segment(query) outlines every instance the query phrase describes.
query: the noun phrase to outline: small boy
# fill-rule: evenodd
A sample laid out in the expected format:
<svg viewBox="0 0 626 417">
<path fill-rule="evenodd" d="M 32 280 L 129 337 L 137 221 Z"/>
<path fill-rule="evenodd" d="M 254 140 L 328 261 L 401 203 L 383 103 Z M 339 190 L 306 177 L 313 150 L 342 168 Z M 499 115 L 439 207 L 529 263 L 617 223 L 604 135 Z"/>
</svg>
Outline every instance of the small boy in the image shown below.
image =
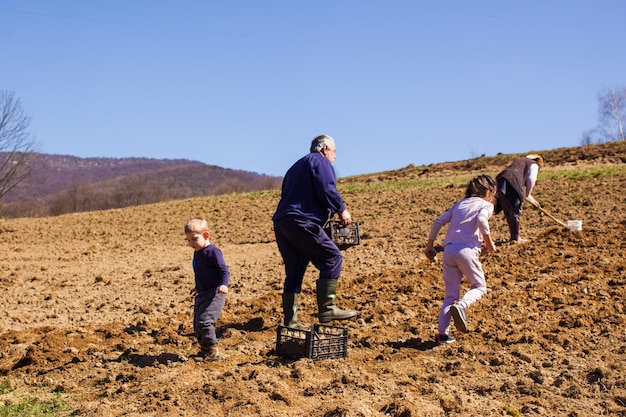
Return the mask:
<svg viewBox="0 0 626 417">
<path fill-rule="evenodd" d="M 224 307 L 229 284 L 230 272 L 225 262 L 221 251 L 209 241 L 210 234 L 208 228 L 208 223 L 203 218 L 192 218 L 184 225 L 184 231 L 188 245 L 194 249 L 193 264 L 195 279 L 195 287 L 191 290 L 190 295 L 195 298 L 194 303 L 194 316 L 193 321 L 195 334 L 200 345 L 200 352 L 193 358 L 199 362 L 208 362 L 217 360 L 221 358 L 218 348 L 216 333 L 214 325 L 218 319 Z"/>
</svg>

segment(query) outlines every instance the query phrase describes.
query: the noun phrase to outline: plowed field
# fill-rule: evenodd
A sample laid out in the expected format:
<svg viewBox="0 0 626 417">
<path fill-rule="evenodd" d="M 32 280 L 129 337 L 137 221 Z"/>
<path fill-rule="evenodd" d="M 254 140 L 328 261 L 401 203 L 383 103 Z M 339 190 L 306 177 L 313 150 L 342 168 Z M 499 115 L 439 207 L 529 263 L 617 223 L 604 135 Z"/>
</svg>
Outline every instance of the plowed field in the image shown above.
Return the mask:
<svg viewBox="0 0 626 417">
<path fill-rule="evenodd" d="M 12 386 L 0 398 L 4 402 L 18 402 L 27 397 L 60 398 L 68 404 L 68 416 L 316 416 L 322 417 L 416 416 L 573 416 L 626 415 L 626 196 L 626 143 L 545 151 L 546 162 L 534 194 L 546 211 L 560 220 L 583 219 L 583 231 L 571 232 L 529 205 L 522 217 L 522 235 L 529 242 L 510 246 L 503 216 L 494 217 L 490 224 L 499 252 L 482 257 L 490 292 L 467 312 L 471 333 L 455 333 L 457 343 L 440 346 L 433 343 L 443 291 L 440 258 L 430 264 L 422 254 L 432 220 L 463 196 L 465 182 L 476 173 L 496 174 L 516 157 L 509 155 L 416 167 L 341 180 L 340 188 L 349 210 L 361 226 L 361 245 L 346 249 L 337 305 L 358 310 L 357 319 L 333 324 L 349 328 L 347 359 L 287 359 L 276 356 L 276 330 L 281 318 L 282 263 L 273 236 L 271 217 L 279 197 L 278 191 L 192 199 L 123 209 L 43 218 L 3 219 L 0 223 L 0 378 Z M 187 218 L 199 215 L 209 219 L 212 243 L 221 248 L 233 276 L 226 306 L 217 328 L 224 360 L 203 365 L 188 359 L 198 351 L 192 332 L 192 251 L 185 243 L 182 228 Z M 316 270 L 310 265 L 301 299 L 300 319 L 316 323 L 315 286 Z"/>
</svg>

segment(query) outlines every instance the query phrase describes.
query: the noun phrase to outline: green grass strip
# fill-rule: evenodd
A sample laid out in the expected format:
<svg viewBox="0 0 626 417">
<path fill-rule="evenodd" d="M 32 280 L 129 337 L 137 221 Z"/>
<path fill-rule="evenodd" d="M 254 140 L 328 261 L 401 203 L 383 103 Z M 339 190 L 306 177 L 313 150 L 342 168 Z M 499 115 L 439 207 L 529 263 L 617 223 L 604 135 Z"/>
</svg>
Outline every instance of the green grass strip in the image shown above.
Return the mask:
<svg viewBox="0 0 626 417">
<path fill-rule="evenodd" d="M 381 192 L 392 191 L 402 191 L 407 189 L 452 188 L 463 188 L 475 175 L 465 174 L 460 175 L 447 177 L 419 179 L 395 180 L 386 180 L 366 182 L 339 184 L 340 192 L 351 193 Z M 541 170 L 538 176 L 538 180 L 545 179 L 565 179 L 580 180 L 605 177 L 623 176 L 626 175 L 626 165 L 613 165 L 606 166 L 579 168 L 573 167 L 554 170 L 546 169 Z M 484 172 L 494 176 L 498 173 Z"/>
</svg>

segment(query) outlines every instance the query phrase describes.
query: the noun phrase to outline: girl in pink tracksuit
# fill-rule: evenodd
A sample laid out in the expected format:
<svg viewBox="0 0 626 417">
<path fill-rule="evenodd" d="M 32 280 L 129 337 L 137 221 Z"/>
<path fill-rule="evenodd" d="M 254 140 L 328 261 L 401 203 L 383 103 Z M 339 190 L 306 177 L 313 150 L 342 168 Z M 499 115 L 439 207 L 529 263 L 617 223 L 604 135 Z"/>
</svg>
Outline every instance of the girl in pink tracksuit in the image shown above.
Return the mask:
<svg viewBox="0 0 626 417">
<path fill-rule="evenodd" d="M 466 310 L 483 296 L 487 290 L 485 277 L 479 257 L 483 243 L 487 252 L 496 252 L 496 248 L 491 238 L 488 221 L 494 210 L 497 182 L 489 175 L 477 175 L 467 185 L 464 198 L 456 203 L 433 222 L 424 253 L 431 261 L 436 257 L 434 242 L 440 230 L 444 225 L 449 224 L 443 243 L 444 249 L 442 270 L 445 287 L 444 299 L 439 315 L 437 343 L 451 343 L 456 340 L 450 335 L 449 329 L 452 318 L 457 329 L 467 333 Z M 460 286 L 464 275 L 470 285 L 470 290 L 460 299 Z"/>
</svg>

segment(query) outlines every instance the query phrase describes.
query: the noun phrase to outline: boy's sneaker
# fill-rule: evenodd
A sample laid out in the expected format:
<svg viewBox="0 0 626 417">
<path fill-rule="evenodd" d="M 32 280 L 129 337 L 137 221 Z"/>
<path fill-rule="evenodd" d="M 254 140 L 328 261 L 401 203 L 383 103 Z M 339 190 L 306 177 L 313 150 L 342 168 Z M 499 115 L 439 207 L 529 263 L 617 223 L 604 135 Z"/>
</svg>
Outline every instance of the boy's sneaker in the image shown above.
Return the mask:
<svg viewBox="0 0 626 417">
<path fill-rule="evenodd" d="M 450 312 L 452 317 L 454 321 L 455 326 L 458 330 L 467 334 L 468 330 L 466 320 L 466 314 L 464 308 L 463 308 L 457 304 L 453 304 L 450 308 Z"/>
<path fill-rule="evenodd" d="M 221 359 L 221 356 L 218 349 L 217 345 L 211 345 L 207 347 L 202 347 L 199 353 L 192 358 L 197 362 L 212 362 Z"/>
<path fill-rule="evenodd" d="M 453 343 L 455 342 L 455 338 L 453 336 L 449 335 L 441 334 L 437 334 L 436 337 L 436 342 L 439 344 L 448 344 Z"/>
</svg>

